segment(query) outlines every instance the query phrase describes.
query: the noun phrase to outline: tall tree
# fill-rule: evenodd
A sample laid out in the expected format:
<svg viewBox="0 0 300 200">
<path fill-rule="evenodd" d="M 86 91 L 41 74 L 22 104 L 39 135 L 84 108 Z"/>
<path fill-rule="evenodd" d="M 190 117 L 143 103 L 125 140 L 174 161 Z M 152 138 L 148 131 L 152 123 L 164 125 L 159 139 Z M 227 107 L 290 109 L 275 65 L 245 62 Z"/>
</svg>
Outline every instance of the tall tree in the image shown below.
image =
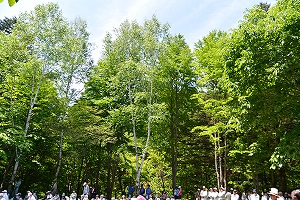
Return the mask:
<svg viewBox="0 0 300 200">
<path fill-rule="evenodd" d="M 172 171 L 172 186 L 174 190 L 177 184 L 176 175 L 177 177 L 178 155 L 179 151 L 178 146 L 183 136 L 184 131 L 183 127 L 188 113 L 186 109 L 191 103 L 190 99 L 192 94 L 196 93 L 194 85 L 196 79 L 192 65 L 192 54 L 182 35 L 170 36 L 165 42 L 165 50 L 160 54 L 159 59 L 160 64 L 158 68 L 157 74 L 159 74 L 158 79 L 160 82 L 158 86 L 159 90 L 158 90 L 163 102 L 166 104 L 168 112 L 167 120 L 168 126 L 167 137 L 170 142 L 170 152 Z"/>
<path fill-rule="evenodd" d="M 24 13 L 20 15 L 14 33 L 24 41 L 30 52 L 38 58 L 41 63 L 41 67 L 38 72 L 38 74 L 32 87 L 33 95 L 31 99 L 26 122 L 25 125 L 25 136 L 27 135 L 33 110 L 36 103 L 42 82 L 46 79 L 50 79 L 57 83 L 58 89 L 62 97 L 66 103 L 64 105 L 67 107 L 73 94 L 71 88 L 72 84 L 76 78 L 85 79 L 81 76 L 88 71 L 87 62 L 89 65 L 89 45 L 87 41 L 88 35 L 85 30 L 86 26 L 84 22 L 78 20 L 72 25 L 69 24 L 62 15 L 57 4 L 38 5 L 32 13 Z M 59 169 L 61 165 L 61 150 L 60 153 L 58 167 L 54 180 L 55 186 Z M 17 160 L 15 164 L 15 169 L 10 182 L 12 182 L 17 171 L 19 162 Z"/>
</svg>

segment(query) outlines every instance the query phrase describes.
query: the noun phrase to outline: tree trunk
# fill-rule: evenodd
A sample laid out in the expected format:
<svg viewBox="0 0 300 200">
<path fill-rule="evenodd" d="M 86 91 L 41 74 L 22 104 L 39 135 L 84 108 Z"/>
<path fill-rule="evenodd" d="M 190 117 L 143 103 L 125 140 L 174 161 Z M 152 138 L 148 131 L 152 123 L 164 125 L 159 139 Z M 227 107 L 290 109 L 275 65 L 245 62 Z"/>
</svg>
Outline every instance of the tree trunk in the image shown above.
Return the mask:
<svg viewBox="0 0 300 200">
<path fill-rule="evenodd" d="M 223 173 L 224 179 L 224 187 L 227 192 L 227 138 L 225 134 L 224 144 L 225 145 L 224 158 L 224 169 L 223 167 L 224 171 Z"/>
<path fill-rule="evenodd" d="M 41 76 L 38 83 L 37 88 L 35 88 L 35 83 L 32 83 L 32 92 L 35 92 L 34 96 L 30 99 L 30 105 L 26 120 L 24 132 L 24 136 L 26 139 L 28 131 L 30 125 L 31 115 L 32 115 L 33 107 L 35 106 L 39 91 L 42 81 L 42 76 Z M 13 173 L 12 173 L 8 188 L 10 188 L 11 189 L 13 184 L 15 180 L 16 175 L 19 167 L 19 160 L 21 156 L 21 151 L 20 153 L 17 146 L 16 148 L 16 159 L 15 164 L 13 169 Z"/>
<path fill-rule="evenodd" d="M 111 173 L 112 169 L 112 149 L 111 145 L 113 144 L 109 143 L 107 144 L 108 146 L 108 161 L 107 165 L 108 163 L 107 178 L 107 188 L 106 186 L 107 199 L 111 199 L 112 197 L 112 185 L 111 180 L 112 174 L 111 176 L 112 172 Z"/>
<path fill-rule="evenodd" d="M 77 193 L 79 196 L 79 192 L 81 188 L 81 181 L 82 183 L 81 179 L 83 168 L 85 156 L 85 153 L 82 157 L 81 162 L 79 169 L 77 180 Z"/>
<path fill-rule="evenodd" d="M 176 178 L 177 174 L 177 170 L 178 160 L 177 162 L 178 156 L 178 141 L 179 121 L 179 101 L 178 90 L 177 86 L 175 86 L 174 91 L 175 94 L 173 98 L 171 94 L 170 109 L 170 115 L 171 113 L 170 120 L 170 128 L 171 136 L 170 141 L 172 141 L 172 188 L 175 189 L 177 184 L 177 180 Z"/>
<path fill-rule="evenodd" d="M 64 130 L 63 131 L 62 129 L 60 138 L 59 153 L 59 157 L 57 169 L 55 175 L 53 182 L 54 185 L 57 185 L 57 181 L 60 170 L 62 163 L 62 148 L 63 144 Z M 56 189 L 58 189 L 53 187 L 53 192 L 55 195 L 56 191 Z"/>
<path fill-rule="evenodd" d="M 282 167 L 278 169 L 278 175 L 279 181 L 278 179 L 279 187 L 279 191 L 287 191 L 287 184 L 286 175 L 286 171 L 284 167 Z"/>
<path fill-rule="evenodd" d="M 217 143 L 218 142 L 214 141 L 214 156 L 215 164 L 215 168 L 217 179 L 218 186 L 219 188 L 220 178 L 218 170 L 218 162 L 217 147 Z M 216 131 L 214 134 L 214 139 L 218 138 L 217 137 Z"/>
<path fill-rule="evenodd" d="M 222 162 L 222 154 L 220 153 L 218 154 L 219 164 L 219 179 L 220 179 L 218 183 L 218 188 L 224 184 L 222 184 L 223 180 L 223 174 L 222 165 L 223 167 Z M 220 140 L 218 140 L 217 145 L 218 148 L 220 148 Z M 219 138 L 220 137 L 219 133 L 217 133 L 217 137 Z"/>
</svg>

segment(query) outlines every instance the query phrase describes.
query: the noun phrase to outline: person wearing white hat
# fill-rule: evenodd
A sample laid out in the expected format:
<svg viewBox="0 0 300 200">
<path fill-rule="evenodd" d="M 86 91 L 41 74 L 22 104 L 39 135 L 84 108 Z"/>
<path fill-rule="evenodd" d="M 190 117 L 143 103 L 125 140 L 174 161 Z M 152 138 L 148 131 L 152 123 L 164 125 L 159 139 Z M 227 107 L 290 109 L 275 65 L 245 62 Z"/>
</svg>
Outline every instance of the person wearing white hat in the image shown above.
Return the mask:
<svg viewBox="0 0 300 200">
<path fill-rule="evenodd" d="M 211 199 L 212 200 L 217 200 L 218 198 L 218 192 L 216 187 L 211 190 L 213 190 L 210 195 Z"/>
<path fill-rule="evenodd" d="M 201 200 L 206 200 L 208 195 L 208 192 L 206 187 L 204 186 L 203 185 L 201 192 L 200 190 L 200 194 Z"/>
<path fill-rule="evenodd" d="M 277 200 L 278 196 L 278 189 L 276 188 L 271 188 L 270 192 L 267 194 L 269 195 L 271 200 Z"/>
<path fill-rule="evenodd" d="M 226 198 L 226 193 L 225 189 L 221 186 L 219 189 L 218 196 L 218 200 L 225 200 Z"/>
</svg>

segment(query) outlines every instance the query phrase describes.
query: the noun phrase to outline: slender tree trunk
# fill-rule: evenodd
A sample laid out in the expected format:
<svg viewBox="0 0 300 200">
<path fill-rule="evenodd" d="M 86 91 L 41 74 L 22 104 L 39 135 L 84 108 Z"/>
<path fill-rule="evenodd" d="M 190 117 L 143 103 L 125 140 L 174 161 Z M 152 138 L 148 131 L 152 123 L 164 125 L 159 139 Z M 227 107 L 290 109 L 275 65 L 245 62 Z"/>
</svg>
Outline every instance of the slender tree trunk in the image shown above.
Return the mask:
<svg viewBox="0 0 300 200">
<path fill-rule="evenodd" d="M 63 147 L 63 143 L 65 127 L 65 120 L 67 116 L 67 107 L 68 107 L 71 100 L 71 98 L 69 95 L 70 87 L 72 79 L 72 76 L 73 75 L 69 76 L 67 80 L 68 80 L 67 85 L 65 89 L 66 89 L 64 95 L 65 93 L 65 99 L 67 99 L 67 101 L 64 105 L 65 110 L 62 117 L 62 127 L 60 136 L 59 151 L 59 155 L 57 168 L 53 182 L 54 186 L 57 185 L 57 182 L 59 174 L 62 164 L 62 159 L 63 153 L 62 149 Z M 56 193 L 56 191 L 55 187 L 53 187 L 54 191 L 52 192 Z"/>
<path fill-rule="evenodd" d="M 107 199 L 111 199 L 112 197 L 112 185 L 111 181 L 112 177 L 112 149 L 111 145 L 113 145 L 109 143 L 107 144 L 108 146 L 108 165 L 107 178 L 107 182 L 106 186 L 107 185 L 106 189 L 107 195 Z"/>
<path fill-rule="evenodd" d="M 218 188 L 224 184 L 222 184 L 223 182 L 223 177 L 222 162 L 222 155 L 221 153 L 217 154 L 220 156 L 218 156 L 219 162 L 219 178 L 220 176 L 219 180 L 220 179 L 218 184 Z M 220 149 L 221 145 L 220 147 L 220 141 L 219 139 L 217 144 L 219 149 Z M 217 133 L 218 138 L 220 137 L 219 133 Z"/>
<path fill-rule="evenodd" d="M 224 169 L 223 167 L 224 171 L 223 173 L 224 175 L 224 187 L 227 192 L 227 138 L 225 134 L 224 144 L 225 145 L 224 158 Z"/>
<path fill-rule="evenodd" d="M 27 115 L 24 132 L 24 136 L 26 139 L 30 123 L 32 113 L 33 109 L 34 105 L 35 107 L 36 102 L 39 92 L 42 81 L 42 76 L 41 76 L 38 83 L 37 88 L 35 88 L 35 84 L 33 81 L 32 86 L 32 92 L 35 92 L 34 96 L 31 98 L 30 103 L 30 107 Z M 21 152 L 20 152 L 18 147 L 16 147 L 16 151 L 15 149 L 16 155 L 15 162 L 12 175 L 11 174 L 11 179 L 10 179 L 8 188 L 12 189 L 12 184 L 14 183 L 15 179 L 19 166 L 19 161 L 21 156 Z"/>
<path fill-rule="evenodd" d="M 110 189 L 111 187 L 111 194 L 113 189 L 114 188 L 116 176 L 116 172 L 117 166 L 116 168 L 117 164 L 113 157 L 111 158 L 113 158 L 112 163 L 112 173 L 111 180 L 111 184 Z M 115 200 L 117 198 L 116 193 L 114 194 Z"/>
<path fill-rule="evenodd" d="M 79 196 L 80 193 L 79 192 L 81 188 L 81 178 L 84 164 L 85 154 L 85 152 L 83 156 L 82 155 L 81 163 L 79 169 L 77 180 L 77 192 Z"/>
<path fill-rule="evenodd" d="M 178 156 L 178 139 L 179 119 L 179 105 L 178 89 L 176 85 L 174 89 L 175 96 L 174 99 L 171 95 L 170 111 L 171 117 L 170 124 L 171 122 L 170 126 L 172 146 L 172 188 L 174 189 L 176 188 L 177 180 L 176 178 L 177 174 L 177 170 L 178 160 L 177 162 Z"/>
<path fill-rule="evenodd" d="M 148 146 L 149 144 L 151 132 L 151 125 L 152 109 L 152 83 L 150 83 L 150 97 L 148 102 L 147 102 L 149 107 L 148 111 L 148 115 L 147 130 L 147 138 L 144 150 L 143 151 L 141 162 L 140 167 L 139 165 L 138 173 L 139 177 L 136 178 L 139 179 L 140 179 L 140 176 L 142 169 L 144 162 L 147 151 Z"/>
<path fill-rule="evenodd" d="M 219 188 L 220 178 L 218 170 L 218 162 L 217 147 L 217 143 L 215 140 L 214 145 L 214 149 L 215 147 L 214 152 L 215 164 L 215 168 L 217 179 L 218 186 Z M 217 134 L 215 131 L 214 133 L 214 137 L 216 140 L 217 136 Z"/>
<path fill-rule="evenodd" d="M 131 116 L 132 128 L 134 139 L 135 150 L 135 154 L 136 160 L 135 158 L 136 166 L 136 182 L 135 184 L 137 189 L 139 189 L 140 181 L 139 163 L 139 155 L 137 141 L 136 130 L 135 113 L 133 109 L 134 108 L 130 108 L 132 109 L 131 112 Z M 131 107 L 132 107 L 133 107 L 132 93 L 130 83 L 128 84 L 129 98 Z"/>
<path fill-rule="evenodd" d="M 284 167 L 282 167 L 278 169 L 278 175 L 279 181 L 278 179 L 279 185 L 279 191 L 287 191 L 287 182 L 286 175 L 286 171 Z"/>
<path fill-rule="evenodd" d="M 98 161 L 98 165 L 96 179 L 96 186 L 95 186 L 99 194 L 101 188 L 99 186 L 100 173 L 101 167 L 101 150 L 102 152 L 101 141 L 98 149 L 99 153 L 98 151 L 98 159 L 97 157 Z"/>
<path fill-rule="evenodd" d="M 54 185 L 57 185 L 58 176 L 59 174 L 62 162 L 62 149 L 63 141 L 64 133 L 64 129 L 63 131 L 62 129 L 60 138 L 59 151 L 59 157 L 57 169 L 55 175 L 53 182 Z M 55 188 L 54 186 L 53 188 L 53 192 L 55 195 L 57 187 Z"/>
</svg>

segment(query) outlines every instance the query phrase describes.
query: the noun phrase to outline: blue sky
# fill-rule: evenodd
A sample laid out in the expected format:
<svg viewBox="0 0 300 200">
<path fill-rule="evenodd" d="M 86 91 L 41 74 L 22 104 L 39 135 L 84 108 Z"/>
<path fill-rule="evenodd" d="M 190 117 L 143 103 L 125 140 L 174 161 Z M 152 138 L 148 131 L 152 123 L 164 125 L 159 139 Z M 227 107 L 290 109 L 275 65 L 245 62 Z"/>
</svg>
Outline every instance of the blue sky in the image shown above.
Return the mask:
<svg viewBox="0 0 300 200">
<path fill-rule="evenodd" d="M 58 1 L 52 0 L 21 0 L 12 7 L 8 7 L 7 0 L 0 4 L 0 20 L 5 17 L 18 16 L 21 12 L 33 10 L 36 5 L 51 2 L 58 3 L 64 16 L 69 20 L 74 20 L 77 16 L 87 21 L 90 34 L 90 41 L 95 44 L 95 49 L 92 56 L 97 60 L 100 56 L 102 47 L 102 41 L 106 33 L 111 31 L 127 19 L 131 21 L 135 20 L 141 24 L 145 19 L 149 19 L 155 14 L 161 23 L 169 23 L 171 27 L 171 33 L 176 34 L 180 33 L 185 36 L 186 41 L 192 49 L 197 41 L 214 29 L 221 30 L 228 30 L 237 27 L 238 21 L 242 19 L 244 11 L 252 6 L 261 2 L 267 2 L 260 0 L 62 0 Z M 277 0 L 269 0 L 268 3 L 275 4 Z"/>
</svg>

